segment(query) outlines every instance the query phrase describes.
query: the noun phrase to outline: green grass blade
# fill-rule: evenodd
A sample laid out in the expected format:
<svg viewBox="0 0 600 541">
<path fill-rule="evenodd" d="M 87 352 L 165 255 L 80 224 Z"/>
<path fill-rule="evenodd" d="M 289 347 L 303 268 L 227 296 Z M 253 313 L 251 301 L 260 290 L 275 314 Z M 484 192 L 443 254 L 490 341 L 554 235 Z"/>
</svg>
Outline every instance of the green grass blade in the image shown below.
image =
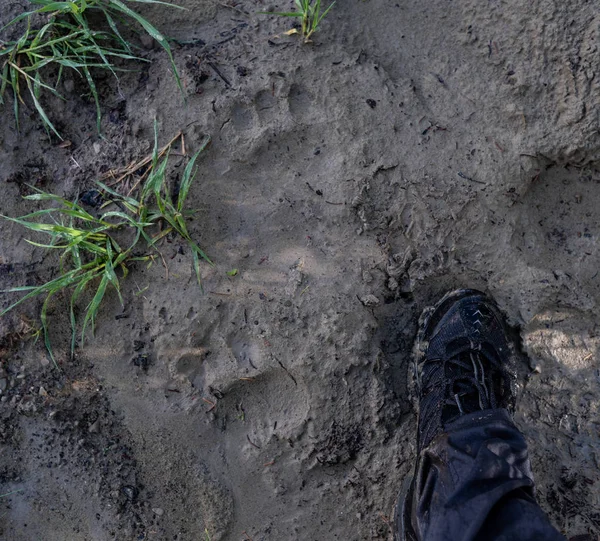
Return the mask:
<svg viewBox="0 0 600 541">
<path fill-rule="evenodd" d="M 96 120 L 97 130 L 100 135 L 101 133 L 101 111 L 97 89 L 94 81 L 87 66 L 83 66 L 83 70 L 95 103 L 96 109 Z"/>
<path fill-rule="evenodd" d="M 172 70 L 179 88 L 183 94 L 184 89 L 177 68 L 175 64 L 171 49 L 165 37 L 148 21 L 136 12 L 132 10 L 119 0 L 110 0 L 111 6 L 124 14 L 129 16 L 142 26 L 147 33 L 160 44 L 167 54 L 171 63 Z"/>
<path fill-rule="evenodd" d="M 34 87 L 28 78 L 27 81 L 27 85 L 35 107 L 42 119 L 47 128 L 48 128 L 54 132 L 58 138 L 62 140 L 62 138 L 52 123 L 47 116 L 44 110 L 38 100 L 39 88 L 39 72 L 35 77 L 36 82 Z"/>
<path fill-rule="evenodd" d="M 207 147 L 211 140 L 210 137 L 206 137 L 202 143 L 200 148 L 192 157 L 188 163 L 183 173 L 177 200 L 177 211 L 181 213 L 186 199 L 192 182 L 195 176 L 194 166 L 197 159 L 201 152 Z"/>
<path fill-rule="evenodd" d="M 88 325 L 91 325 L 92 335 L 95 333 L 95 321 L 99 307 L 104 297 L 108 283 L 108 279 L 106 274 L 104 274 L 96 292 L 86 311 L 83 323 L 81 335 L 81 343 L 83 347 L 85 337 L 85 333 Z"/>
<path fill-rule="evenodd" d="M 336 1 L 333 1 L 329 6 L 318 19 L 317 24 L 318 25 L 329 12 L 333 7 L 335 5 Z M 315 27 L 316 29 L 316 26 Z"/>
<path fill-rule="evenodd" d="M 9 66 L 6 62 L 2 68 L 2 72 L 0 76 L 0 104 L 4 104 L 4 97 L 7 87 L 9 83 L 9 76 L 8 69 L 9 71 Z"/>
<path fill-rule="evenodd" d="M 64 249 L 69 247 L 69 245 L 51 245 L 39 243 L 32 241 L 28 239 L 23 239 L 29 244 L 38 247 L 49 249 Z"/>
<path fill-rule="evenodd" d="M 130 44 L 123 38 L 113 18 L 110 14 L 108 10 L 103 10 L 106 19 L 111 29 L 116 37 L 124 48 L 131 54 L 133 54 Z"/>
<path fill-rule="evenodd" d="M 131 2 L 141 3 L 148 4 L 159 4 L 182 10 L 186 10 L 186 8 L 185 7 L 176 5 L 171 3 L 158 0 L 128 0 Z"/>
<path fill-rule="evenodd" d="M 4 310 L 0 314 L 1 317 L 25 301 L 38 295 L 52 291 L 56 291 L 62 288 L 70 286 L 76 279 L 76 273 L 80 271 L 76 269 L 40 286 L 24 286 L 2 291 L 2 293 L 11 293 L 25 291 L 30 291 L 27 294 Z"/>
<path fill-rule="evenodd" d="M 139 202 L 135 199 L 121 194 L 97 180 L 96 183 L 102 190 L 115 197 L 120 201 L 125 202 L 139 210 Z"/>
<path fill-rule="evenodd" d="M 192 250 L 192 254 L 193 266 L 196 276 L 197 280 L 199 286 L 202 287 L 200 270 L 198 254 L 197 255 L 196 251 Z"/>
<path fill-rule="evenodd" d="M 35 13 L 44 13 L 56 11 L 67 12 L 71 12 L 80 10 L 75 2 L 63 1 L 58 1 L 47 3 L 42 0 L 30 0 L 31 3 L 38 4 L 43 4 L 43 7 L 39 8 Z"/>
<path fill-rule="evenodd" d="M 41 310 L 40 315 L 40 319 L 42 326 L 44 338 L 44 342 L 47 350 L 52 361 L 58 370 L 58 366 L 55 359 L 50 341 L 48 330 L 47 314 L 48 304 L 54 292 L 49 292 L 44 301 Z"/>
<path fill-rule="evenodd" d="M 212 266 L 214 266 L 214 264 L 212 261 L 202 249 L 200 249 L 198 245 L 192 241 L 188 239 L 188 244 L 193 252 L 196 253 L 203 259 Z"/>
<path fill-rule="evenodd" d="M 10 75 L 11 85 L 13 92 L 13 99 L 14 103 L 13 106 L 16 125 L 17 131 L 20 131 L 19 112 L 20 89 L 19 88 L 18 72 L 12 65 L 9 69 Z"/>
</svg>

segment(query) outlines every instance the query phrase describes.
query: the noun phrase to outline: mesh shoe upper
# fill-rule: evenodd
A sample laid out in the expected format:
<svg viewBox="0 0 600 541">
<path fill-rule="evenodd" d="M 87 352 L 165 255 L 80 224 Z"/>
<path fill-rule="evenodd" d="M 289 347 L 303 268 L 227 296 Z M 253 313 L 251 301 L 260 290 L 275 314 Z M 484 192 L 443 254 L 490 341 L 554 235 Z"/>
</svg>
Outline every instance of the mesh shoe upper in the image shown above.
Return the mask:
<svg viewBox="0 0 600 541">
<path fill-rule="evenodd" d="M 507 340 L 502 316 L 495 303 L 481 292 L 474 290 L 461 290 L 449 294 L 426 316 L 421 328 L 416 370 L 416 378 L 419 401 L 419 449 L 426 447 L 444 429 L 444 425 L 467 413 L 496 408 L 512 408 L 514 401 L 511 355 Z"/>
</svg>

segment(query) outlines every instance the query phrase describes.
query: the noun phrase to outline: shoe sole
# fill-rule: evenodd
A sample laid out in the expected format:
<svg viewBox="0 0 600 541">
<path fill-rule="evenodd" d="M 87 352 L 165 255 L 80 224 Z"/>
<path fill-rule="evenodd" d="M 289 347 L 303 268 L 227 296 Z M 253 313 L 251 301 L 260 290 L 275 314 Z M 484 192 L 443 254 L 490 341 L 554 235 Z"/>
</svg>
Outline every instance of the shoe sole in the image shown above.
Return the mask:
<svg viewBox="0 0 600 541">
<path fill-rule="evenodd" d="M 397 499 L 393 514 L 394 518 L 394 541 L 417 541 L 417 537 L 411 524 L 410 517 L 410 506 L 409 504 L 412 499 L 414 476 L 406 477 Z"/>
<path fill-rule="evenodd" d="M 473 295 L 480 295 L 488 299 L 487 295 L 478 290 L 465 288 L 451 291 L 447 293 L 433 306 L 425 307 L 419 318 L 419 328 L 413 349 L 412 362 L 407 374 L 408 378 L 407 388 L 410 402 L 413 404 L 413 408 L 418 412 L 417 373 L 417 366 L 427 351 L 428 343 L 426 332 L 430 325 L 433 316 L 437 313 L 445 314 L 446 311 L 440 312 L 444 305 L 450 306 L 461 299 Z M 394 519 L 394 541 L 418 541 L 417 535 L 411 524 L 410 515 L 410 504 L 413 494 L 415 473 L 411 477 L 406 477 L 397 498 L 393 513 Z"/>
</svg>

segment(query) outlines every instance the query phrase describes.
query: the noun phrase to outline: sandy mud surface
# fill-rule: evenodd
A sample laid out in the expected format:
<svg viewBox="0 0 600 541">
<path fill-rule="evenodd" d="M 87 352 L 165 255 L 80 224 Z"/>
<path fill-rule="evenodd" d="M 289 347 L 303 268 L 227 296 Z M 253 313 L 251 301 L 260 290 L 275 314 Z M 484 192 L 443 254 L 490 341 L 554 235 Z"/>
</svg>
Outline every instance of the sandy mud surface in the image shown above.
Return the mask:
<svg viewBox="0 0 600 541">
<path fill-rule="evenodd" d="M 65 86 L 66 102 L 48 99 L 48 108 L 70 147 L 48 138 L 31 108 L 25 107 L 19 135 L 8 107 L 3 108 L 0 134 L 1 214 L 18 216 L 39 208 L 22 198 L 30 184 L 75 199 L 106 171 L 146 156 L 152 149 L 154 117 L 159 121 L 162 144 L 182 129 L 191 152 L 208 133 L 213 143 L 203 155 L 188 204 L 199 211 L 190 223 L 191 234 L 216 263 L 202 266 L 204 292 L 198 288 L 186 248 L 176 240 L 161 245 L 170 274 L 159 264 L 135 267 L 124 282 L 124 307 L 112 292 L 103 307 L 95 336 L 70 359 L 67 298 L 57 297 L 51 307 L 52 335 L 60 370 L 53 368 L 42 345 L 26 338 L 29 326 L 36 322 L 41 300 L 24 305 L 0 321 L 0 494 L 13 493 L 0 499 L 0 538 L 9 541 L 167 540 L 188 541 L 294 540 L 311 541 L 391 539 L 390 516 L 396 493 L 415 458 L 415 413 L 406 391 L 407 371 L 419 313 L 451 287 L 477 287 L 493 294 L 513 325 L 521 380 L 516 419 L 529 441 L 541 505 L 565 535 L 600 535 L 600 169 L 600 8 L 594 0 L 516 0 L 339 0 L 310 46 L 283 34 L 291 21 L 256 13 L 292 6 L 285 0 L 185 0 L 186 13 L 154 8 L 145 13 L 178 42 L 173 51 L 185 85 L 184 102 L 161 49 L 146 46 L 143 54 L 153 61 L 141 70 L 102 80 L 104 140 L 96 132 L 94 106 L 80 80 Z M 3 289 L 55 277 L 59 262 L 23 240 L 29 236 L 17 225 L 0 221 L 0 278 Z M 183 160 L 173 156 L 176 176 Z M 3 294 L 2 307 L 15 299 Z"/>
</svg>

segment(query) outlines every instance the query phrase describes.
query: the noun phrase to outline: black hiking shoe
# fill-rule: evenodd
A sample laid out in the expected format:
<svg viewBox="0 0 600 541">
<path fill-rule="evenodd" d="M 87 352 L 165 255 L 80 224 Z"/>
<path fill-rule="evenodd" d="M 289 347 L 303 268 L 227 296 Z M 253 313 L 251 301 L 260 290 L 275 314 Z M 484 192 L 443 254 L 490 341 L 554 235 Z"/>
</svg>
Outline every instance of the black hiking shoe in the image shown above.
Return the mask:
<svg viewBox="0 0 600 541">
<path fill-rule="evenodd" d="M 436 306 L 425 310 L 421 317 L 416 346 L 414 373 L 414 388 L 418 405 L 418 434 L 417 443 L 418 459 L 435 438 L 445 432 L 445 426 L 464 415 L 490 409 L 504 408 L 510 411 L 514 408 L 514 379 L 512 367 L 512 357 L 505 331 L 504 319 L 494 301 L 481 292 L 468 288 L 447 293 Z M 419 541 L 412 526 L 414 480 L 408 480 L 396 507 L 396 540 L 401 541 Z"/>
</svg>

